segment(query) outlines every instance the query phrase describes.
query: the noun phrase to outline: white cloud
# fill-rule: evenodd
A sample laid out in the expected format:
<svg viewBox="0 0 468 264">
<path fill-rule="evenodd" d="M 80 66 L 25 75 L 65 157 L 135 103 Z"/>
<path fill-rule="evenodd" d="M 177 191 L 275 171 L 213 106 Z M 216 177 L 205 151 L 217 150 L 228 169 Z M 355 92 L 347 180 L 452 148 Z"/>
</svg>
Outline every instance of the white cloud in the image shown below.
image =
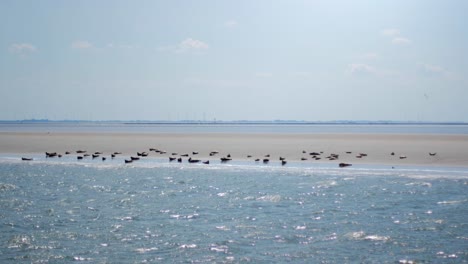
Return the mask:
<svg viewBox="0 0 468 264">
<path fill-rule="evenodd" d="M 191 38 L 188 38 L 180 42 L 176 49 L 176 52 L 181 53 L 188 52 L 201 51 L 205 50 L 209 48 L 209 45 L 202 41 Z"/>
<path fill-rule="evenodd" d="M 374 75 L 377 74 L 377 70 L 373 67 L 369 65 L 361 63 L 351 63 L 353 64 L 349 64 L 347 69 L 346 72 L 346 73 L 354 75 L 354 74 L 358 74 L 365 73 Z"/>
<path fill-rule="evenodd" d="M 397 37 L 392 39 L 392 43 L 398 45 L 406 45 L 411 43 L 412 42 L 408 39 L 403 37 Z"/>
<path fill-rule="evenodd" d="M 295 71 L 297 72 L 292 72 L 291 75 L 297 77 L 307 77 L 311 75 L 311 73 L 306 71 Z"/>
<path fill-rule="evenodd" d="M 107 46 L 107 48 L 112 49 L 135 49 L 140 47 L 138 45 L 122 44 L 112 43 L 108 43 Z"/>
<path fill-rule="evenodd" d="M 423 69 L 428 72 L 437 73 L 442 73 L 446 72 L 445 69 L 440 66 L 428 64 L 422 64 Z"/>
<path fill-rule="evenodd" d="M 199 40 L 194 39 L 190 38 L 188 38 L 184 40 L 179 44 L 179 48 L 186 50 L 194 50 L 207 49 L 209 46 L 205 43 Z"/>
<path fill-rule="evenodd" d="M 235 20 L 228 20 L 230 21 L 226 21 L 224 25 L 226 26 L 224 27 L 233 28 L 238 26 L 238 22 Z"/>
<path fill-rule="evenodd" d="M 203 41 L 194 39 L 189 37 L 178 44 L 177 45 L 173 45 L 163 46 L 157 47 L 157 50 L 161 52 L 165 52 L 184 53 L 192 53 L 201 52 L 206 50 L 209 49 L 209 45 Z"/>
<path fill-rule="evenodd" d="M 249 83 L 242 81 L 238 80 L 220 79 L 200 79 L 196 78 L 198 79 L 189 79 L 185 80 L 186 85 L 205 87 L 213 87 L 217 88 L 221 87 L 232 88 L 237 88 L 248 87 Z"/>
<path fill-rule="evenodd" d="M 93 46 L 90 42 L 81 40 L 80 41 L 76 41 L 71 44 L 71 47 L 74 49 L 88 49 L 93 47 Z"/>
<path fill-rule="evenodd" d="M 259 78 L 269 78 L 273 77 L 273 74 L 269 72 L 259 72 L 255 73 L 255 76 Z"/>
<path fill-rule="evenodd" d="M 16 54 L 25 55 L 29 53 L 35 52 L 37 49 L 35 46 L 29 43 L 16 43 L 11 45 L 10 44 L 9 51 Z"/>
<path fill-rule="evenodd" d="M 403 37 L 398 29 L 385 29 L 381 31 L 381 33 L 383 36 L 391 38 L 392 40 L 391 42 L 396 45 L 407 45 L 411 43 L 411 40 L 405 37 Z"/>
<path fill-rule="evenodd" d="M 440 66 L 431 64 L 421 64 L 422 69 L 427 73 L 434 76 L 441 76 L 452 80 L 456 80 L 457 79 L 455 74 Z"/>
<path fill-rule="evenodd" d="M 377 53 L 372 52 L 368 52 L 368 53 L 363 54 L 363 58 L 366 59 L 373 60 L 378 58 L 379 57 Z"/>
<path fill-rule="evenodd" d="M 397 29 L 385 29 L 381 31 L 381 34 L 385 36 L 392 37 L 398 36 L 400 35 L 400 31 Z"/>
</svg>

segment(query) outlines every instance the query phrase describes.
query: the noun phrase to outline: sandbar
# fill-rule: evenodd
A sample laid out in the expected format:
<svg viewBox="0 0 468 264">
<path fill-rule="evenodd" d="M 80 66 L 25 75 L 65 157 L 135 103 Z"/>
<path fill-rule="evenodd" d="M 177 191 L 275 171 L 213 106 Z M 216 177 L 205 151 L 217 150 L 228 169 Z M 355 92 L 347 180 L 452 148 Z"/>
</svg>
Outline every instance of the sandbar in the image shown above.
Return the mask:
<svg viewBox="0 0 468 264">
<path fill-rule="evenodd" d="M 198 152 L 197 159 L 207 159 L 216 160 L 229 154 L 233 159 L 246 160 L 263 159 L 266 155 L 270 155 L 270 161 L 277 161 L 281 156 L 289 161 L 310 162 L 358 163 L 363 164 L 402 165 L 459 166 L 468 167 L 468 135 L 399 134 L 291 134 L 203 133 L 105 133 L 66 133 L 0 132 L 0 154 L 37 154 L 47 152 L 53 152 L 64 153 L 68 151 L 75 155 L 76 150 L 87 150 L 89 154 L 98 151 L 108 155 L 114 152 L 121 152 L 125 156 L 136 155 L 137 152 L 147 151 L 150 157 L 156 157 L 167 158 L 176 152 L 178 156 Z M 322 152 L 319 161 L 312 157 L 311 152 Z M 150 147 L 167 152 L 163 154 L 149 151 Z M 325 158 L 331 154 L 338 154 L 339 158 L 335 160 Z M 208 154 L 213 151 L 220 152 L 213 157 Z M 359 157 L 361 153 L 368 155 Z M 437 153 L 432 156 L 428 153 Z"/>
</svg>

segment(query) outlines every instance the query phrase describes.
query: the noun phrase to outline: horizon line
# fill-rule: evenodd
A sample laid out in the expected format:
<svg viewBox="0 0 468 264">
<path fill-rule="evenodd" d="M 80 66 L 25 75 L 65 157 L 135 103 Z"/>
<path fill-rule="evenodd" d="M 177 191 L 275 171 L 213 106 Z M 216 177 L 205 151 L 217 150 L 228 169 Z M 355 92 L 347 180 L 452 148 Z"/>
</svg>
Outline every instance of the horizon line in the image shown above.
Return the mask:
<svg viewBox="0 0 468 264">
<path fill-rule="evenodd" d="M 458 124 L 462 125 L 463 124 L 468 125 L 468 122 L 460 121 L 419 121 L 409 120 L 405 121 L 397 120 L 331 120 L 321 121 L 317 120 L 313 121 L 309 120 L 284 120 L 280 119 L 268 120 L 213 120 L 208 121 L 204 120 L 137 120 L 139 119 L 131 120 L 87 120 L 85 119 L 81 120 L 65 119 L 61 120 L 41 119 L 21 119 L 17 120 L 0 120 L 0 123 L 111 123 L 134 124 L 212 124 Z"/>
</svg>

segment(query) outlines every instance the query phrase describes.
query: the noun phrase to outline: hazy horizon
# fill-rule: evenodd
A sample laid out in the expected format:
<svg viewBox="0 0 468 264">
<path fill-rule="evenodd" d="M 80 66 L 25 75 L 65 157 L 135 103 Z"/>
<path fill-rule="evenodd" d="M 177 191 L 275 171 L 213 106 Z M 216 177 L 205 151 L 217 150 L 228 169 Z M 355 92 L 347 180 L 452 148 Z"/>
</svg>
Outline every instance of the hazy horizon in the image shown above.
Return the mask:
<svg viewBox="0 0 468 264">
<path fill-rule="evenodd" d="M 227 120 L 296 120 L 317 121 L 346 120 L 438 122 L 468 122 L 468 33 L 466 13 L 468 2 L 455 0 L 375 1 L 368 0 L 350 1 L 293 0 L 289 1 L 149 1 L 8 1 L 0 1 L 0 120 L 50 119 L 55 120 Z"/>
<path fill-rule="evenodd" d="M 30 124 L 35 123 L 41 124 L 48 123 L 115 123 L 142 124 L 209 124 L 207 125 L 216 124 L 266 124 L 291 125 L 298 124 L 313 125 L 317 124 L 331 125 L 337 124 L 338 125 L 375 125 L 393 125 L 391 124 L 402 125 L 432 124 L 436 125 L 439 124 L 452 125 L 450 124 L 459 125 L 468 125 L 468 122 L 458 121 L 426 121 L 404 120 L 282 120 L 278 119 L 270 120 L 119 120 L 115 119 L 111 120 L 88 120 L 84 119 L 76 120 L 66 119 L 62 120 L 46 119 L 22 119 L 16 120 L 12 119 L 0 120 L 0 123 L 26 123 Z"/>
</svg>

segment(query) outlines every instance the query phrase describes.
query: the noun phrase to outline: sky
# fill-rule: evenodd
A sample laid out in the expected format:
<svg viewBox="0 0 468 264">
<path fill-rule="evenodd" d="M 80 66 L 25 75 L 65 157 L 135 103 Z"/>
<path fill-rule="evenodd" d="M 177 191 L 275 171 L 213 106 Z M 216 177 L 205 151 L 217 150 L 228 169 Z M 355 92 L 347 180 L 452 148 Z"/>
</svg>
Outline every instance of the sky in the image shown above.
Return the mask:
<svg viewBox="0 0 468 264">
<path fill-rule="evenodd" d="M 355 0 L 241 0 L 235 1 L 213 0 L 128 1 L 108 0 L 57 1 L 53 0 L 2 0 L 0 7 L 0 120 L 39 119 L 64 120 L 291 120 L 324 121 L 339 120 L 468 122 L 468 1 L 462 0 Z"/>
</svg>

